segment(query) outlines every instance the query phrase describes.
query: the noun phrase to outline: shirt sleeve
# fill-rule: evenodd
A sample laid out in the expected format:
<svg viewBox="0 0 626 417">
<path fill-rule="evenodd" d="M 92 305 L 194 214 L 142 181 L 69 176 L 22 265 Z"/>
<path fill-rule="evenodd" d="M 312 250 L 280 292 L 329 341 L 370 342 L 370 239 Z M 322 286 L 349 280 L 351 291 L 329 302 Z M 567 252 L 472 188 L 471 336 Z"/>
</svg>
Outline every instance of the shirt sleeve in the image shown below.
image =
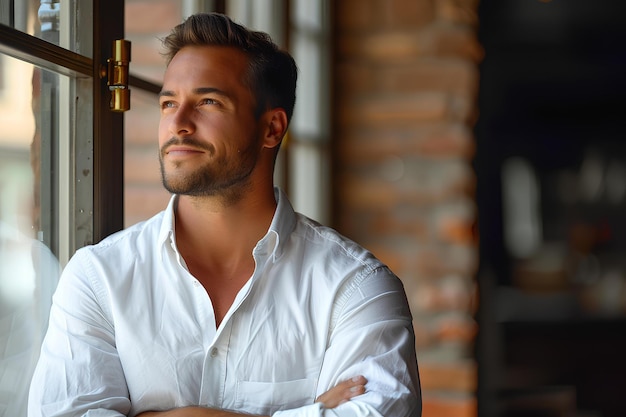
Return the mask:
<svg viewBox="0 0 626 417">
<path fill-rule="evenodd" d="M 130 409 L 130 400 L 121 364 L 116 350 L 113 325 L 105 310 L 91 279 L 88 274 L 90 271 L 87 252 L 79 250 L 64 269 L 53 299 L 48 330 L 44 339 L 39 360 L 30 387 L 28 416 L 32 417 L 53 416 L 126 416 Z"/>
<path fill-rule="evenodd" d="M 360 374 L 367 378 L 366 393 L 351 400 L 333 409 L 324 409 L 316 405 L 276 412 L 273 417 L 310 417 L 314 416 L 359 417 L 373 416 L 421 417 L 421 395 L 415 348 L 415 340 L 411 315 L 401 281 L 384 266 L 361 278 L 357 278 L 349 283 L 336 303 L 335 322 L 331 324 L 329 344 L 326 352 L 316 395 L 320 395 L 340 382 Z"/>
</svg>

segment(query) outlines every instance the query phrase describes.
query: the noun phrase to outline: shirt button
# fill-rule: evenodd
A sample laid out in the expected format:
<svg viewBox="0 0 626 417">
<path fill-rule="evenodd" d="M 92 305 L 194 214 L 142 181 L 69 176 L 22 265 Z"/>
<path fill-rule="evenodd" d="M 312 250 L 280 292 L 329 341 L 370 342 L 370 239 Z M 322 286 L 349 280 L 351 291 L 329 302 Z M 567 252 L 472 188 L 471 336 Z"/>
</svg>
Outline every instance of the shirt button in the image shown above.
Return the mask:
<svg viewBox="0 0 626 417">
<path fill-rule="evenodd" d="M 214 358 L 215 357 L 218 355 L 218 348 L 214 347 L 213 347 L 210 352 L 210 356 Z"/>
</svg>

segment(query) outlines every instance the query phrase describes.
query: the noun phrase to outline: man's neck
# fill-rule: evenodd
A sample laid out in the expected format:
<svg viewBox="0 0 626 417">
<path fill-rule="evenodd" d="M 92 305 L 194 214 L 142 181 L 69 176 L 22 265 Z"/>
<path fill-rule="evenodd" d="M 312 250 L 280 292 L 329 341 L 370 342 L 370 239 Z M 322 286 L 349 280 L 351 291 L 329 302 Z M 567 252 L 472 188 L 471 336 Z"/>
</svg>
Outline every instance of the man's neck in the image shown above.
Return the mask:
<svg viewBox="0 0 626 417">
<path fill-rule="evenodd" d="M 176 225 L 176 238 L 177 244 L 183 255 L 192 256 L 197 256 L 201 253 L 205 260 L 214 264 L 218 268 L 222 266 L 228 268 L 228 264 L 236 263 L 240 260 L 249 258 L 256 243 L 267 233 L 276 209 L 276 203 L 273 191 L 262 194 L 258 193 L 251 194 L 235 202 L 215 197 L 201 197 L 179 196 L 175 213 Z"/>
</svg>

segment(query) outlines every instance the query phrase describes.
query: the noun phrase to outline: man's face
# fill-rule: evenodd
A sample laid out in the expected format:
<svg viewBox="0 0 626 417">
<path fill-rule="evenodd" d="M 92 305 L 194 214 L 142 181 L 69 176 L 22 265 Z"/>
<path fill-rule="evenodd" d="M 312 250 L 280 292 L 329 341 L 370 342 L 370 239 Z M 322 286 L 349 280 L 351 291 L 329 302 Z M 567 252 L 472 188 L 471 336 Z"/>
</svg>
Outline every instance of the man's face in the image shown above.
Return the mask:
<svg viewBox="0 0 626 417">
<path fill-rule="evenodd" d="M 163 183 L 166 189 L 172 193 L 198 196 L 221 195 L 243 192 L 249 184 L 259 158 L 262 147 L 258 123 L 254 116 L 255 100 L 250 90 L 244 83 L 248 60 L 244 53 L 233 48 L 212 46 L 187 46 L 180 50 L 174 57 L 166 70 L 160 100 L 161 115 L 159 127 L 160 160 Z"/>
</svg>

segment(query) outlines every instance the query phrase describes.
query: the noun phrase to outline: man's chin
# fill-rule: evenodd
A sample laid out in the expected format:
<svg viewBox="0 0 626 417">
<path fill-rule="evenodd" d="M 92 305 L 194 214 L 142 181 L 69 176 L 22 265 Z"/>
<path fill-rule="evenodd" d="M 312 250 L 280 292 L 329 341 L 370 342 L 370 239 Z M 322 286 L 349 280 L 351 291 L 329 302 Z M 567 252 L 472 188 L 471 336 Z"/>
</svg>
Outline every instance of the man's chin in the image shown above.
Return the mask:
<svg viewBox="0 0 626 417">
<path fill-rule="evenodd" d="M 190 184 L 179 181 L 168 180 L 164 179 L 162 182 L 165 189 L 172 194 L 185 195 L 195 194 L 196 190 Z"/>
</svg>

